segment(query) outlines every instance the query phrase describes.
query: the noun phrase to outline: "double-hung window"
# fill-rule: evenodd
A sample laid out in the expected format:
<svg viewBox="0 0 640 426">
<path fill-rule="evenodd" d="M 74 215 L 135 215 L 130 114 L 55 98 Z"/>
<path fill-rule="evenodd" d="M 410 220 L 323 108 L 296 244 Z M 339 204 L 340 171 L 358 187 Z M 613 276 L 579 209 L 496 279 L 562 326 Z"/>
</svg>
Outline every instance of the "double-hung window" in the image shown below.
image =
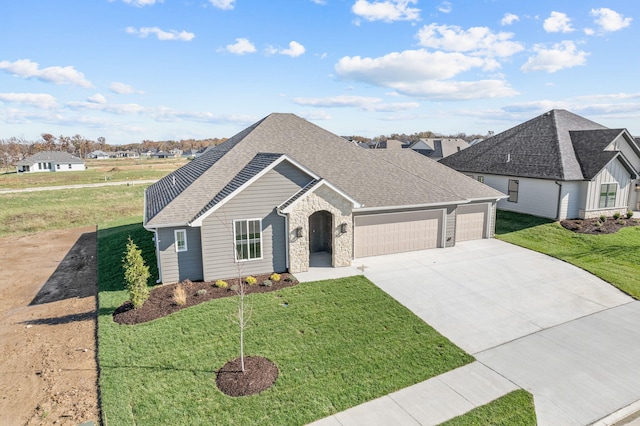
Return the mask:
<svg viewBox="0 0 640 426">
<path fill-rule="evenodd" d="M 599 208 L 610 208 L 615 206 L 617 190 L 617 183 L 608 183 L 601 185 Z"/>
<path fill-rule="evenodd" d="M 174 231 L 175 241 L 175 246 L 176 252 L 182 252 L 187 251 L 187 237 L 186 230 L 182 229 L 183 230 L 176 230 Z"/>
<path fill-rule="evenodd" d="M 509 179 L 508 184 L 508 201 L 511 202 L 517 203 L 518 202 L 519 180 Z"/>
<path fill-rule="evenodd" d="M 234 227 L 235 255 L 237 261 L 242 261 L 262 259 L 262 244 L 261 221 L 260 219 L 253 219 L 249 220 L 234 220 Z"/>
</svg>

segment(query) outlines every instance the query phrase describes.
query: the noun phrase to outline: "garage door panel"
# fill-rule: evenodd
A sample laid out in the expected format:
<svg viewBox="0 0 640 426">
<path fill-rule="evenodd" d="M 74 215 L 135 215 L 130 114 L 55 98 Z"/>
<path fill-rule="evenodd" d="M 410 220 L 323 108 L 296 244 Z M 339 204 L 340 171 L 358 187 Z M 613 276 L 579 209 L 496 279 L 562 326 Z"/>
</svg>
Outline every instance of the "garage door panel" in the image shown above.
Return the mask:
<svg viewBox="0 0 640 426">
<path fill-rule="evenodd" d="M 480 204 L 478 205 L 462 206 L 458 207 L 456 215 L 456 242 L 478 239 L 484 239 L 487 219 L 487 206 Z"/>
<path fill-rule="evenodd" d="M 355 251 L 353 255 L 357 258 L 439 247 L 442 224 L 442 211 L 430 211 L 428 212 L 416 212 L 389 214 L 359 216 L 355 217 L 354 242 Z"/>
</svg>

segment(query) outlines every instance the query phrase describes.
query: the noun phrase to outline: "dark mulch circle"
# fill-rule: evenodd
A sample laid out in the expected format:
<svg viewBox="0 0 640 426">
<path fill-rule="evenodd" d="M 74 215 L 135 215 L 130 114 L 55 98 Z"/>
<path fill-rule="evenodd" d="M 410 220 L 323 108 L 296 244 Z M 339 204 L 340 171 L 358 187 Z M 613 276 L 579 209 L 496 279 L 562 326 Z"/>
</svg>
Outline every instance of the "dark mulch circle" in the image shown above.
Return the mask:
<svg viewBox="0 0 640 426">
<path fill-rule="evenodd" d="M 241 371 L 240 357 L 226 363 L 217 373 L 216 384 L 219 390 L 227 395 L 235 397 L 245 396 L 259 393 L 271 387 L 275 382 L 279 373 L 277 366 L 273 362 L 266 358 L 258 356 L 244 356 L 245 372 Z"/>
<path fill-rule="evenodd" d="M 134 325 L 161 318 L 185 308 L 218 298 L 235 296 L 237 293 L 230 288 L 241 281 L 238 277 L 234 279 L 225 280 L 228 284 L 228 288 L 221 288 L 215 287 L 214 282 L 194 282 L 188 281 L 181 283 L 185 289 L 187 296 L 185 305 L 179 305 L 174 302 L 173 297 L 174 289 L 179 284 L 164 285 L 152 289 L 148 298 L 140 308 L 134 309 L 130 301 L 125 302 L 113 312 L 113 320 L 120 324 Z M 246 294 L 270 292 L 298 284 L 297 280 L 292 275 L 282 272 L 280 281 L 273 281 L 270 287 L 264 286 L 260 284 L 269 278 L 270 274 L 255 276 L 258 284 L 245 286 Z M 198 290 L 205 290 L 205 294 L 198 294 Z"/>
<path fill-rule="evenodd" d="M 640 221 L 636 219 L 623 217 L 616 219 L 609 217 L 603 222 L 598 218 L 590 219 L 573 219 L 560 221 L 561 226 L 569 230 L 577 233 L 592 234 L 612 234 L 623 228 L 631 226 L 636 226 L 640 225 Z"/>
</svg>

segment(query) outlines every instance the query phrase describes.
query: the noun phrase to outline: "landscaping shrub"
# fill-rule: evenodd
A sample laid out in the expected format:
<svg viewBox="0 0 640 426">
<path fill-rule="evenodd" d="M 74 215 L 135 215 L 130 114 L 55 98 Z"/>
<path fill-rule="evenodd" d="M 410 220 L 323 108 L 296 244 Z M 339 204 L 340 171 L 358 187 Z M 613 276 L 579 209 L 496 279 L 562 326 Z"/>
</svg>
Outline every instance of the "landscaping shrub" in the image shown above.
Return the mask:
<svg viewBox="0 0 640 426">
<path fill-rule="evenodd" d="M 207 292 L 207 290 L 205 289 L 201 289 L 196 292 L 196 293 L 198 296 L 202 296 L 206 294 Z"/>
<path fill-rule="evenodd" d="M 621 213 L 620 212 L 616 212 L 613 214 L 613 218 L 616 220 L 617 220 L 621 217 Z"/>
<path fill-rule="evenodd" d="M 219 288 L 226 288 L 228 287 L 228 283 L 226 281 L 222 280 L 216 280 L 214 285 Z"/>
<path fill-rule="evenodd" d="M 127 290 L 128 290 L 130 299 L 134 307 L 137 308 L 141 306 L 149 296 L 149 290 L 147 286 L 147 281 L 150 276 L 149 268 L 145 263 L 142 257 L 141 251 L 129 236 L 126 248 L 125 255 L 122 260 L 125 271 L 124 276 Z"/>
<path fill-rule="evenodd" d="M 186 292 L 184 286 L 180 283 L 174 288 L 173 295 L 173 300 L 176 305 L 182 306 L 186 305 Z"/>
<path fill-rule="evenodd" d="M 257 283 L 257 279 L 256 278 L 252 276 L 249 276 L 245 278 L 245 283 L 251 286 L 251 285 L 255 285 Z"/>
<path fill-rule="evenodd" d="M 627 219 L 631 219 L 633 216 L 633 211 L 629 210 L 626 213 L 626 215 Z"/>
<path fill-rule="evenodd" d="M 271 287 L 272 285 L 272 281 L 270 280 L 267 280 L 263 281 L 262 285 L 267 287 Z"/>
<path fill-rule="evenodd" d="M 599 218 L 602 223 L 606 222 L 607 219 L 605 215 L 603 213 Z"/>
<path fill-rule="evenodd" d="M 270 276 L 269 280 L 277 282 L 280 281 L 281 277 L 280 274 L 276 273 L 274 273 Z"/>
</svg>

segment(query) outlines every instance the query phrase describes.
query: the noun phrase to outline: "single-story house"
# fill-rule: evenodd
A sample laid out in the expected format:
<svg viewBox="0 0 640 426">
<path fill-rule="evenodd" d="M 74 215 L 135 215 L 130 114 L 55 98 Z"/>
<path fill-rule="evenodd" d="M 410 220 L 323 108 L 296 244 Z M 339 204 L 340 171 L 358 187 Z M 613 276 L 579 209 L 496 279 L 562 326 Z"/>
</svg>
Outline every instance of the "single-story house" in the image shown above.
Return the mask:
<svg viewBox="0 0 640 426">
<path fill-rule="evenodd" d="M 392 139 L 388 139 L 390 140 L 380 141 L 374 145 L 375 150 L 376 149 L 380 149 L 399 150 L 404 148 L 408 145 L 403 142 L 398 140 Z"/>
<path fill-rule="evenodd" d="M 308 270 L 315 253 L 329 253 L 332 267 L 349 266 L 354 258 L 440 247 L 450 247 L 463 240 L 493 237 L 496 203 L 504 194 L 410 150 L 364 150 L 344 139 L 292 114 L 273 113 L 254 124 L 148 187 L 145 192 L 144 227 L 153 233 L 161 282 L 170 283 L 185 280 L 210 280 L 257 274 L 288 271 L 294 273 Z"/>
<path fill-rule="evenodd" d="M 637 142 L 626 129 L 611 129 L 565 110 L 555 109 L 493 136 L 458 153 L 442 159 L 441 163 L 477 179 L 498 190 L 507 193 L 509 197 L 498 202 L 498 208 L 559 220 L 570 218 L 590 218 L 640 209 L 640 183 L 639 179 L 640 163 L 640 148 Z"/>
<path fill-rule="evenodd" d="M 111 156 L 107 152 L 100 150 L 96 150 L 91 152 L 87 155 L 87 158 L 94 159 L 107 159 Z"/>
<path fill-rule="evenodd" d="M 139 153 L 135 151 L 117 151 L 111 155 L 115 158 L 139 158 Z"/>
<path fill-rule="evenodd" d="M 35 154 L 15 163 L 16 167 L 18 173 L 49 172 L 73 171 L 86 170 L 85 162 L 81 159 L 66 152 L 54 151 L 43 151 Z"/>
<path fill-rule="evenodd" d="M 177 157 L 176 153 L 172 151 L 171 152 L 161 151 L 163 150 L 159 150 L 151 154 L 152 157 L 160 159 L 171 158 L 175 158 Z"/>
<path fill-rule="evenodd" d="M 471 145 L 463 139 L 459 138 L 421 138 L 421 139 L 411 144 L 409 148 L 436 161 L 467 148 Z"/>
</svg>

